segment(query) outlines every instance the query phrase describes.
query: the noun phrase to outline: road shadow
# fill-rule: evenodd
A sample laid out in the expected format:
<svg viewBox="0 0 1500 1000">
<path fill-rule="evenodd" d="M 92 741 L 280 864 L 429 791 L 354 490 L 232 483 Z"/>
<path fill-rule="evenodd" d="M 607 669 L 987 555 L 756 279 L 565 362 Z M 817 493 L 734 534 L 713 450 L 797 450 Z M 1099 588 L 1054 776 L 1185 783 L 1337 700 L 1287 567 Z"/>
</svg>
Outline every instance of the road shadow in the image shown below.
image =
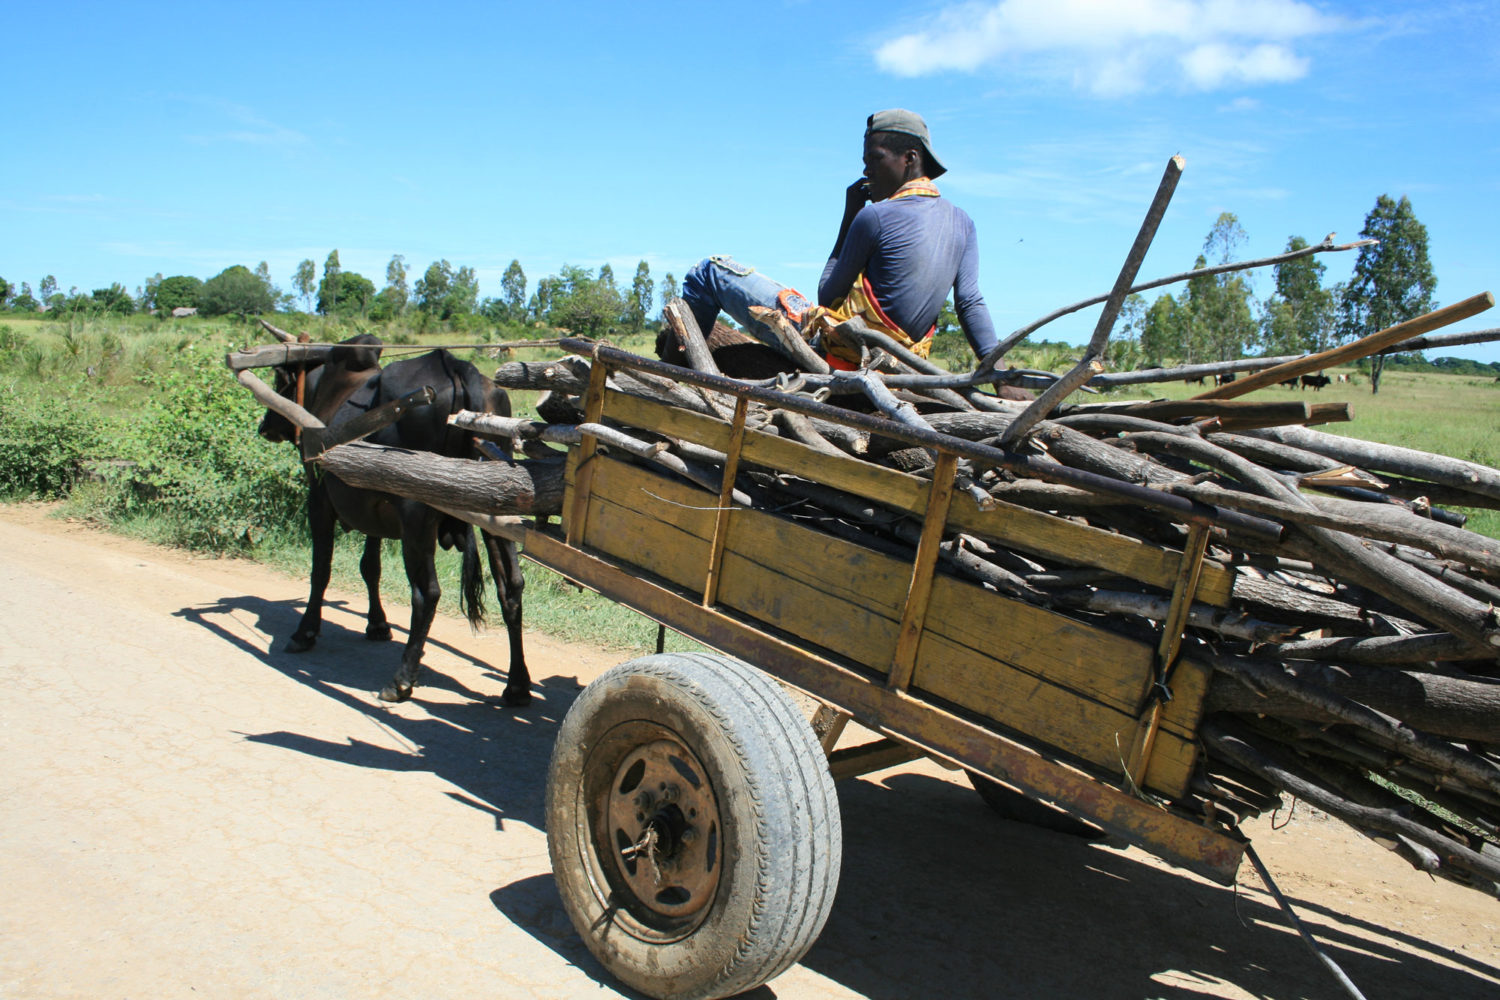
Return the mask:
<svg viewBox="0 0 1500 1000">
<path fill-rule="evenodd" d="M 1231 983 L 1254 997 L 1342 997 L 1341 989 L 1265 899 L 1137 860 L 1140 856 L 998 818 L 966 786 L 909 771 L 839 786 L 846 845 L 841 885 L 828 925 L 802 964 L 873 1000 L 904 1000 L 912 995 L 913 970 L 919 970 L 923 995 L 951 998 L 1193 998 L 1219 983 Z M 1442 949 L 1413 936 L 1349 918 L 1293 897 L 1293 904 L 1329 954 L 1369 996 L 1384 998 L 1494 998 L 1499 967 Z"/>
<path fill-rule="evenodd" d="M 868 1000 L 938 997 L 951 1000 L 1168 998 L 1182 1000 L 1221 994 L 1226 983 L 1253 997 L 1317 1000 L 1345 995 L 1265 899 L 1147 864 L 1139 855 L 1000 819 L 967 787 L 920 773 L 891 773 L 878 780 L 847 781 L 839 785 L 845 852 L 840 887 L 827 926 L 800 964 Z M 1433 997 L 1493 1000 L 1500 968 L 1294 898 L 1294 904 L 1326 950 L 1368 995 L 1386 1000 L 1429 1000 Z M 616 995 L 638 996 L 615 983 L 572 931 L 550 873 L 518 880 L 491 893 L 496 910 Z M 775 982 L 745 996 L 767 1000 L 777 996 Z"/>
<path fill-rule="evenodd" d="M 1250 996 L 1268 998 L 1333 998 L 1343 993 L 1264 896 L 1242 893 L 1148 863 L 1130 853 L 997 818 L 969 787 L 926 773 L 904 771 L 844 782 L 838 787 L 845 846 L 841 885 L 827 926 L 801 965 L 870 1000 L 1055 998 L 1197 998 L 1232 985 Z M 395 771 L 428 770 L 455 786 L 453 798 L 494 816 L 498 831 L 515 821 L 543 830 L 546 773 L 558 724 L 581 689 L 575 677 L 534 677 L 532 705 L 510 710 L 450 676 L 428 670 L 422 684 L 461 695 L 460 702 L 422 700 L 420 718 L 387 708 L 371 694 L 393 672 L 401 643 L 370 644 L 361 632 L 327 621 L 318 648 L 304 655 L 262 650 L 227 626 L 229 618 L 275 636 L 289 635 L 301 613 L 298 604 L 238 595 L 176 613 L 262 660 L 268 667 L 379 722 L 415 749 L 398 751 L 356 740 L 336 742 L 284 731 L 245 735 L 245 739 L 355 766 Z M 1294 904 L 1329 953 L 1368 995 L 1386 1000 L 1494 998 L 1500 967 L 1440 948 L 1412 935 L 1350 918 L 1293 896 Z M 529 876 L 490 892 L 496 911 L 596 981 L 610 995 L 638 997 L 615 982 L 573 932 L 550 874 Z M 504 675 L 461 651 L 434 641 L 433 645 L 475 665 L 498 685 Z M 748 995 L 753 1000 L 776 1000 L 776 982 Z"/>
<path fill-rule="evenodd" d="M 533 677 L 531 704 L 520 708 L 506 707 L 497 696 L 486 696 L 449 674 L 424 667 L 414 700 L 422 707 L 420 716 L 378 701 L 373 694 L 396 670 L 406 632 L 393 625 L 394 637 L 390 642 L 371 643 L 362 632 L 325 617 L 317 646 L 304 653 L 289 653 L 280 649 L 300 618 L 301 602 L 271 601 L 248 595 L 235 595 L 173 613 L 211 632 L 285 676 L 375 721 L 410 747 L 398 750 L 354 739 L 338 742 L 287 731 L 242 734 L 244 739 L 358 767 L 397 771 L 429 771 L 458 788 L 452 798 L 494 816 L 497 830 L 512 820 L 543 830 L 545 779 L 557 726 L 582 687 L 574 677 Z M 489 680 L 502 684 L 506 674 L 465 651 L 429 636 L 427 653 L 437 650 L 470 664 Z M 240 634 L 245 626 L 278 637 L 268 651 Z M 458 701 L 423 697 L 437 689 L 454 694 Z M 329 601 L 325 608 L 348 610 L 347 602 Z M 502 642 L 496 647 L 508 665 L 507 646 Z M 227 627 L 232 618 L 240 628 Z"/>
</svg>

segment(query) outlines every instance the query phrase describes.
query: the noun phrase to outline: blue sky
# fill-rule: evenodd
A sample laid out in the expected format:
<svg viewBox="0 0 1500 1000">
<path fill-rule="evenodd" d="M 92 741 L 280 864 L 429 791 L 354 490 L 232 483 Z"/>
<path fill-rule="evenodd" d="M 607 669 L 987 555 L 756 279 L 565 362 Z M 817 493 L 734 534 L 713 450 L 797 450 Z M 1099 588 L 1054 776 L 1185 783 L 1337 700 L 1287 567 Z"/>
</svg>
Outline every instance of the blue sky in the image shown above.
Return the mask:
<svg viewBox="0 0 1500 1000">
<path fill-rule="evenodd" d="M 1148 278 L 1189 268 L 1219 212 L 1234 211 L 1248 235 L 1244 258 L 1279 253 L 1290 236 L 1355 238 L 1379 194 L 1408 195 L 1428 234 L 1442 304 L 1500 287 L 1500 9 L 1488 3 L 1328 3 L 1292 0 L 1013 0 L 971 3 L 789 2 L 746 5 L 701 3 L 17 4 L 8 8 L 0 82 L 8 98 L 0 157 L 0 277 L 37 286 L 44 274 L 85 290 L 119 281 L 133 290 L 156 272 L 210 277 L 229 265 L 268 262 L 275 282 L 288 289 L 296 262 L 339 249 L 342 265 L 383 284 L 387 260 L 399 252 L 416 276 L 439 257 L 477 269 L 482 295 L 498 295 L 500 273 L 516 257 L 532 282 L 567 263 L 594 268 L 607 260 L 624 280 L 644 258 L 657 279 L 711 253 L 728 252 L 811 293 L 840 219 L 843 188 L 857 176 L 864 116 L 897 105 L 923 112 L 949 171 L 939 186 L 977 222 L 982 286 L 1000 333 L 1110 287 L 1169 156 L 1181 153 L 1188 166 L 1141 275 Z M 1088 338 L 1094 314 L 1081 312 L 1039 335 L 1077 343 Z M 1354 254 L 1325 256 L 1328 283 L 1348 277 Z M 1451 354 L 1500 362 L 1500 345 L 1452 350 Z M 1452 329 L 1500 326 L 1494 310 Z M 1268 271 L 1254 281 L 1258 296 L 1272 290 Z"/>
</svg>

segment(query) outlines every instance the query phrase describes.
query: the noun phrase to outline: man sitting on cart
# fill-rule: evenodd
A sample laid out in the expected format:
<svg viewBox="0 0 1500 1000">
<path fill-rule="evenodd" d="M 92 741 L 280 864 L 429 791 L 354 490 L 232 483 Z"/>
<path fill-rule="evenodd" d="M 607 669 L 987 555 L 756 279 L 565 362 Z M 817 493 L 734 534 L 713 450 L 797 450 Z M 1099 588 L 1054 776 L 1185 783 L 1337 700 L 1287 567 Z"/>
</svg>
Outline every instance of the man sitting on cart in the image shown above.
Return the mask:
<svg viewBox="0 0 1500 1000">
<path fill-rule="evenodd" d="M 700 329 L 707 335 L 720 311 L 730 314 L 751 335 L 780 351 L 777 336 L 749 314 L 752 305 L 780 309 L 827 357 L 832 367 L 854 369 L 859 361 L 858 345 L 843 344 L 830 334 L 835 326 L 855 316 L 919 355 L 927 357 L 939 312 L 952 289 L 959 323 L 973 350 L 980 359 L 997 344 L 993 325 L 977 282 L 978 256 L 974 223 L 967 214 L 942 197 L 932 181 L 947 170 L 932 152 L 928 128 L 919 114 L 894 108 L 869 115 L 864 140 L 864 175 L 848 187 L 838 236 L 819 283 L 817 306 L 801 295 L 727 256 L 712 256 L 696 264 L 685 275 L 681 291 Z"/>
</svg>

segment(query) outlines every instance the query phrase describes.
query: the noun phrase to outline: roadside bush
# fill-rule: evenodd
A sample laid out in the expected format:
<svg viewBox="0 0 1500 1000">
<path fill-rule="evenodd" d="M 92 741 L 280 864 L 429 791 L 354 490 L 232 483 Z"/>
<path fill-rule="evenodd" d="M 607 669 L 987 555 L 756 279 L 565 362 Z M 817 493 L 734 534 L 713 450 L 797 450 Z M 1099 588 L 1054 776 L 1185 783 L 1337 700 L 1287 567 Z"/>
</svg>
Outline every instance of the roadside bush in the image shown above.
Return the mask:
<svg viewBox="0 0 1500 1000">
<path fill-rule="evenodd" d="M 0 496 L 11 498 L 23 497 L 56 498 L 65 495 L 80 478 L 82 461 L 96 452 L 100 435 L 72 400 L 56 397 L 26 398 L 9 391 L 0 394 Z"/>
<path fill-rule="evenodd" d="M 170 365 L 142 377 L 151 392 L 117 444 L 118 457 L 132 463 L 108 492 L 107 505 L 114 516 L 126 517 L 146 511 L 167 522 L 167 537 L 173 544 L 219 552 L 249 549 L 263 535 L 295 530 L 302 520 L 304 491 L 301 468 L 290 448 L 272 446 L 255 433 L 262 412 L 251 396 L 237 385 L 210 348 L 200 351 L 189 346 Z"/>
</svg>

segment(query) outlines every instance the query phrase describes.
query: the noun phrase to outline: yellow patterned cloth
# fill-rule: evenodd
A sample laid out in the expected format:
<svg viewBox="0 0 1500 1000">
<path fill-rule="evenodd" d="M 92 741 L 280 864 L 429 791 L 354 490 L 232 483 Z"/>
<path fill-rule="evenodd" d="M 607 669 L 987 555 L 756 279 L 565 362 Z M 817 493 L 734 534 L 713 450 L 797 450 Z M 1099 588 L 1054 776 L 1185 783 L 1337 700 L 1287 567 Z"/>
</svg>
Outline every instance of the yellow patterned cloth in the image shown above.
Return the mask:
<svg viewBox="0 0 1500 1000">
<path fill-rule="evenodd" d="M 915 341 L 888 317 L 881 307 L 865 274 L 860 272 L 846 297 L 828 307 L 813 306 L 803 312 L 800 318 L 802 335 L 809 340 L 820 335 L 825 354 L 832 365 L 847 370 L 858 367 L 860 360 L 859 345 L 841 342 L 833 330 L 840 324 L 858 315 L 871 328 L 885 334 L 920 357 L 928 357 L 933 330 L 929 330 L 921 340 Z M 921 177 L 904 183 L 888 200 L 894 200 L 907 197 L 939 197 L 939 191 L 929 178 Z"/>
</svg>

